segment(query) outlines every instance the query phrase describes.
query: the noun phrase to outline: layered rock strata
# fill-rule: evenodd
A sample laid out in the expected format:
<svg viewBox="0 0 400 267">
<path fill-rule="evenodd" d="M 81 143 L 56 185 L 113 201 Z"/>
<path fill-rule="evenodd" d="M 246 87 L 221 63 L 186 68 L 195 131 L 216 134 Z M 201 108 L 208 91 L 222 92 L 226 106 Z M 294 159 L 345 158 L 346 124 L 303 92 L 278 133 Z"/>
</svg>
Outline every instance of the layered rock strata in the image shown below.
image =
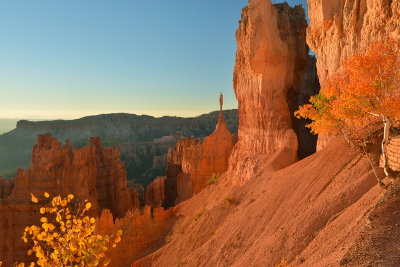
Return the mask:
<svg viewBox="0 0 400 267">
<path fill-rule="evenodd" d="M 337 70 L 341 70 L 341 63 L 357 53 L 368 48 L 371 42 L 387 38 L 392 38 L 400 40 L 400 0 L 384 0 L 380 1 L 374 0 L 350 0 L 342 1 L 308 0 L 310 24 L 307 30 L 307 42 L 310 47 L 316 54 L 318 59 L 317 63 L 318 75 L 320 79 L 322 87 L 327 78 Z M 332 138 L 322 135 L 318 139 L 318 150 L 322 149 Z"/>
<path fill-rule="evenodd" d="M 260 163 L 265 160 L 265 156 L 278 152 L 282 153 L 278 158 L 277 168 L 286 166 L 296 161 L 298 144 L 296 135 L 292 127 L 292 118 L 289 106 L 293 106 L 291 99 L 298 93 L 307 64 L 308 48 L 305 42 L 307 25 L 304 10 L 300 5 L 292 8 L 286 4 L 279 4 L 274 7 L 270 1 L 260 0 L 249 0 L 248 7 L 243 9 L 240 23 L 236 33 L 237 47 L 233 83 L 239 110 L 239 125 L 238 136 L 239 140 L 232 153 L 229 168 L 237 183 L 242 183 L 258 172 Z"/>
</svg>

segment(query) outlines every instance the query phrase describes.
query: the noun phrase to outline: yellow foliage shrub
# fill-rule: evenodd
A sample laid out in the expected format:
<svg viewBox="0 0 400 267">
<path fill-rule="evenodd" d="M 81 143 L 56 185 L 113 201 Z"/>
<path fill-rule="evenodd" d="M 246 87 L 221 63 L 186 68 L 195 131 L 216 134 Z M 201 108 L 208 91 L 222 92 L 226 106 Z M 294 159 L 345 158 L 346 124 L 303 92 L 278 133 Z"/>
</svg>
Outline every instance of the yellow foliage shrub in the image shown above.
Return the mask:
<svg viewBox="0 0 400 267">
<path fill-rule="evenodd" d="M 74 195 L 70 194 L 65 199 L 60 196 L 56 196 L 43 207 L 40 208 L 40 212 L 44 216 L 40 218 L 41 226 L 32 225 L 25 228 L 22 238 L 25 243 L 31 242 L 33 248 L 28 251 L 28 255 L 35 255 L 37 259 L 36 264 L 40 266 L 52 267 L 59 266 L 107 266 L 109 263 L 106 253 L 110 246 L 115 247 L 117 243 L 121 240 L 122 229 L 113 234 L 102 236 L 95 233 L 96 218 L 84 215 L 91 207 L 91 203 L 86 200 L 83 204 L 73 201 Z M 38 198 L 32 194 L 32 202 L 38 203 Z M 45 199 L 49 198 L 47 191 L 44 195 Z M 23 267 L 24 263 L 17 265 Z M 29 266 L 35 266 L 34 262 Z"/>
</svg>

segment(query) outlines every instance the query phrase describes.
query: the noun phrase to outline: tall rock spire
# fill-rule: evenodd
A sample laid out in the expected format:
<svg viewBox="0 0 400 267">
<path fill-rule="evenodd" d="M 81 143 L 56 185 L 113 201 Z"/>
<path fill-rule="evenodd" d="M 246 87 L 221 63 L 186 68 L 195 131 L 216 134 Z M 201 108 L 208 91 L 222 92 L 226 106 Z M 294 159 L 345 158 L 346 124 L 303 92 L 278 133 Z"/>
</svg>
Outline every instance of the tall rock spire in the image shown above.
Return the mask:
<svg viewBox="0 0 400 267">
<path fill-rule="evenodd" d="M 221 124 L 225 124 L 224 119 L 222 112 L 223 100 L 223 95 L 224 94 L 220 93 L 219 102 L 220 100 L 220 109 L 218 121 L 216 128 L 218 129 Z"/>
</svg>

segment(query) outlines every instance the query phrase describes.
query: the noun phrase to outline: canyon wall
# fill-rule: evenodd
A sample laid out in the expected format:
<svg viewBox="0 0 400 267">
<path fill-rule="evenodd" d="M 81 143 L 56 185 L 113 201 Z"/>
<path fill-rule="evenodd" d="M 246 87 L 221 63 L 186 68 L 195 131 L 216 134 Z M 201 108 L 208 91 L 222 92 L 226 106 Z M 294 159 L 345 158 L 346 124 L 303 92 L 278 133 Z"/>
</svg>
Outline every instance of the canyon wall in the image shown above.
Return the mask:
<svg viewBox="0 0 400 267">
<path fill-rule="evenodd" d="M 308 0 L 310 24 L 307 30 L 307 42 L 310 47 L 316 54 L 318 59 L 317 63 L 318 73 L 322 86 L 328 77 L 337 70 L 340 70 L 342 62 L 357 53 L 368 48 L 370 43 L 388 37 L 400 40 L 400 0 L 344 0 L 340 1 L 332 0 Z M 325 135 L 320 135 L 317 150 L 321 149 L 332 139 Z"/>
<path fill-rule="evenodd" d="M 305 42 L 307 24 L 304 10 L 300 5 L 292 8 L 285 3 L 273 6 L 270 1 L 260 0 L 249 0 L 248 7 L 243 9 L 239 27 L 236 33 L 237 47 L 233 83 L 236 96 L 238 101 L 239 119 L 238 142 L 234 148 L 231 156 L 229 168 L 237 183 L 241 183 L 247 180 L 260 170 L 259 166 L 269 157 L 276 152 L 275 168 L 280 168 L 291 164 L 296 161 L 298 144 L 296 135 L 292 127 L 292 119 L 291 110 L 295 109 L 292 99 L 298 92 L 307 64 L 308 48 Z"/>
</svg>

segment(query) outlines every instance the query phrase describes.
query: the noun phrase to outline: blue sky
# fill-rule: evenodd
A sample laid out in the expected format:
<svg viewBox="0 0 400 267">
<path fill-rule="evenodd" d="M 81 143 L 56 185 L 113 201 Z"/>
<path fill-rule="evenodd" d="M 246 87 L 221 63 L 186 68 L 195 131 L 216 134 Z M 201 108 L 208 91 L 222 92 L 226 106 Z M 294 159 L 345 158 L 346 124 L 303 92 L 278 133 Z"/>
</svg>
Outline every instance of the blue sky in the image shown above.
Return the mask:
<svg viewBox="0 0 400 267">
<path fill-rule="evenodd" d="M 5 0 L 0 3 L 0 118 L 68 119 L 103 113 L 125 112 L 158 116 L 167 115 L 192 116 L 218 109 L 219 91 L 225 94 L 224 108 L 236 108 L 237 104 L 232 87 L 232 77 L 236 47 L 234 36 L 242 8 L 247 5 L 247 0 L 150 0 L 146 1 L 128 0 L 111 1 L 107 0 L 71 0 L 67 1 L 41 0 Z M 292 0 L 289 4 L 302 4 L 306 8 L 306 0 Z"/>
</svg>

